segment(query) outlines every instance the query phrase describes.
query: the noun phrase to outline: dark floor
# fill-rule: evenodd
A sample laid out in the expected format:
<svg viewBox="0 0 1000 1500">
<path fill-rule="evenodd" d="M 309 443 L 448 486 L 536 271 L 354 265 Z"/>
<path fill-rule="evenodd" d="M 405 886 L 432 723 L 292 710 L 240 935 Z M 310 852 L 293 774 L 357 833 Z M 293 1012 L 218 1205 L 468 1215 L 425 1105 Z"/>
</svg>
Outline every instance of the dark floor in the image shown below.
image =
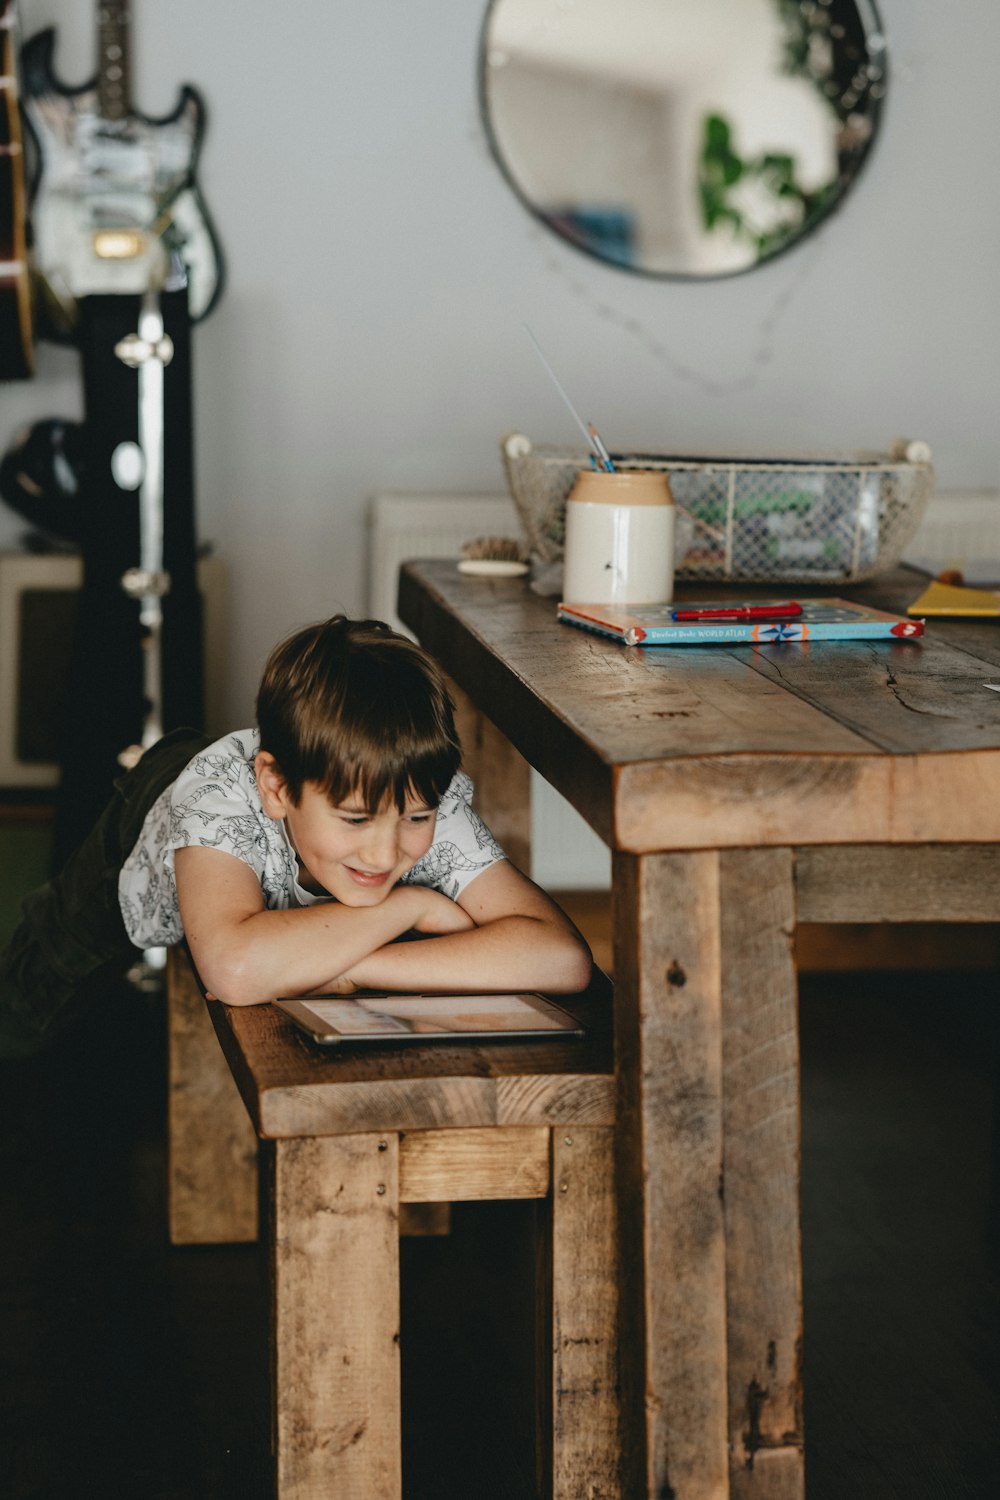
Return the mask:
<svg viewBox="0 0 1000 1500">
<path fill-rule="evenodd" d="M 110 997 L 99 1026 L 44 1059 L 0 1066 L 0 1258 L 0 1495 L 5 1500 L 255 1500 L 268 1494 L 267 1356 L 261 1269 L 256 1248 L 169 1249 L 165 1237 L 163 1037 L 156 1001 L 124 992 Z M 809 1500 L 976 1500 L 996 1493 L 1000 1444 L 997 1280 L 990 1250 L 995 975 L 806 976 L 802 988 L 807 1471 Z M 531 1453 L 522 1440 L 531 1413 L 530 1320 L 530 1205 L 470 1205 L 457 1212 L 450 1238 L 405 1241 L 403 1332 L 408 1500 L 520 1500 L 533 1494 Z"/>
</svg>

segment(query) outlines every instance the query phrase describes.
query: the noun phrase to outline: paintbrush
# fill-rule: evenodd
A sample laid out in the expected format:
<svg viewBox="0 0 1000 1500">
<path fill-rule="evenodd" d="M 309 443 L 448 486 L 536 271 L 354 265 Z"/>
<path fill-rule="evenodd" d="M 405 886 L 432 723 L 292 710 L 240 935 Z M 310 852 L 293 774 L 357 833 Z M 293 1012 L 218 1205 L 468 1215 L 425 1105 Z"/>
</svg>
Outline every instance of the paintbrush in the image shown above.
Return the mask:
<svg viewBox="0 0 1000 1500">
<path fill-rule="evenodd" d="M 535 349 L 538 356 L 594 454 L 596 459 L 597 467 L 607 472 L 616 472 L 610 455 L 593 424 L 585 424 L 579 415 L 537 340 L 527 324 L 522 324 Z"/>
</svg>

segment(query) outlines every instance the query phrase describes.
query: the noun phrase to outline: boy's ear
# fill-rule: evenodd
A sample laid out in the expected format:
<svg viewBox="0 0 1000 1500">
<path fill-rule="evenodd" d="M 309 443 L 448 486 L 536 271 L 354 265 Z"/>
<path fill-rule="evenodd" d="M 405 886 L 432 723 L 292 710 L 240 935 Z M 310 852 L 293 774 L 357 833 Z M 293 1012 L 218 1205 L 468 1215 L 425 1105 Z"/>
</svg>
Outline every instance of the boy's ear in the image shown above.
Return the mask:
<svg viewBox="0 0 1000 1500">
<path fill-rule="evenodd" d="M 270 752 L 259 751 L 255 758 L 255 771 L 258 789 L 264 811 L 269 816 L 275 819 L 282 819 L 286 817 L 288 808 L 292 801 L 286 781 L 274 757 Z"/>
</svg>

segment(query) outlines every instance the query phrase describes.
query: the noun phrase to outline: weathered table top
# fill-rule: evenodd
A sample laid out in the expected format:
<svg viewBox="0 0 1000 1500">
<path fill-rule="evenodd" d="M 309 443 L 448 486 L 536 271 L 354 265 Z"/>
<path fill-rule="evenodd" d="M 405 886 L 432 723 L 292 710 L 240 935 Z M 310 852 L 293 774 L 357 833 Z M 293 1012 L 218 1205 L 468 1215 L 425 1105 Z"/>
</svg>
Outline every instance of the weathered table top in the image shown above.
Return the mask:
<svg viewBox="0 0 1000 1500">
<path fill-rule="evenodd" d="M 919 640 L 667 648 L 626 647 L 555 621 L 555 600 L 534 595 L 523 579 L 466 578 L 448 560 L 405 564 L 400 580 L 400 616 L 457 680 L 521 752 L 613 848 L 631 852 L 748 846 L 875 843 L 992 842 L 1000 839 L 1000 696 L 983 685 L 1000 679 L 1000 622 L 930 621 Z M 842 596 L 901 613 L 926 585 L 926 575 L 903 567 L 869 585 L 798 591 Z M 679 598 L 720 597 L 718 584 L 678 590 Z M 775 593 L 740 586 L 741 598 Z"/>
</svg>

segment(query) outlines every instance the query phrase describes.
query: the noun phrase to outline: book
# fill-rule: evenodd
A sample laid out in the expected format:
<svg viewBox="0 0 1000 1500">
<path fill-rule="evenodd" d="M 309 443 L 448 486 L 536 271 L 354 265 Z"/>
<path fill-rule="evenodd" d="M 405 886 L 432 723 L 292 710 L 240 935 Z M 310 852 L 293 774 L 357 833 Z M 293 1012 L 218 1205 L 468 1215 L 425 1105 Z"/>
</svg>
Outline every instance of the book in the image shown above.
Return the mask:
<svg viewBox="0 0 1000 1500">
<path fill-rule="evenodd" d="M 926 589 L 908 608 L 907 614 L 920 616 L 987 617 L 1000 617 L 1000 592 L 973 589 L 965 586 L 951 585 L 934 580 Z"/>
<path fill-rule="evenodd" d="M 726 609 L 757 608 L 772 601 L 698 601 L 688 606 L 668 603 L 634 606 L 559 603 L 558 620 L 630 645 L 657 646 L 720 644 L 765 644 L 825 640 L 878 639 L 909 639 L 923 635 L 924 623 L 838 598 L 800 600 L 802 615 L 783 621 L 677 621 L 672 618 L 675 608 Z"/>
</svg>

